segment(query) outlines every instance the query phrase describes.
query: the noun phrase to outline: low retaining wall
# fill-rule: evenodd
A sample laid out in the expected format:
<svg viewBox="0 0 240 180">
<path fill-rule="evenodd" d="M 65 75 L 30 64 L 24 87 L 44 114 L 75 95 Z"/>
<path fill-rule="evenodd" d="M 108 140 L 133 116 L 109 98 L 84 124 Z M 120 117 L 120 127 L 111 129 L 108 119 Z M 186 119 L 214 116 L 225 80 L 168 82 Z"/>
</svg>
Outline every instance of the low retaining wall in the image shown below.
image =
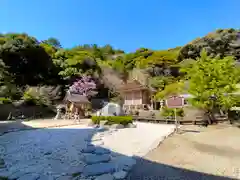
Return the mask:
<svg viewBox="0 0 240 180">
<path fill-rule="evenodd" d="M 54 116 L 55 113 L 50 109 L 46 107 L 34 106 L 22 105 L 16 106 L 12 104 L 0 104 L 0 120 L 6 120 L 8 117 L 10 113 L 11 113 L 13 117 L 17 117 L 23 115 L 27 118 L 36 117 L 41 118 L 39 117 L 46 116 Z"/>
</svg>

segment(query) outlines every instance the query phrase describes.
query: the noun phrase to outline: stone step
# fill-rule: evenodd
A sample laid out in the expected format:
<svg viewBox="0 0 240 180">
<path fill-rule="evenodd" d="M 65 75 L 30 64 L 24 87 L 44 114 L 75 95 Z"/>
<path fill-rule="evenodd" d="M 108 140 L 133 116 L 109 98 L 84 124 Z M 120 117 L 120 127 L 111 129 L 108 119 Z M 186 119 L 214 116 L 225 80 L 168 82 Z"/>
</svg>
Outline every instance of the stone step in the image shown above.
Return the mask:
<svg viewBox="0 0 240 180">
<path fill-rule="evenodd" d="M 99 176 L 94 180 L 114 180 L 114 176 L 110 174 L 104 174 Z"/>
<path fill-rule="evenodd" d="M 80 152 L 85 153 L 92 153 L 96 150 L 95 146 L 91 145 L 89 145 Z"/>
<path fill-rule="evenodd" d="M 82 175 L 83 174 L 85 176 L 95 176 L 104 174 L 113 173 L 115 170 L 115 164 L 113 163 L 109 163 L 109 162 L 107 163 L 100 163 L 96 164 L 88 165 L 84 167 Z"/>
<path fill-rule="evenodd" d="M 85 158 L 85 163 L 88 164 L 93 164 L 106 162 L 110 161 L 111 158 L 110 155 L 106 154 L 100 155 L 90 154 L 86 154 L 84 160 Z"/>
<path fill-rule="evenodd" d="M 96 147 L 96 148 L 94 153 L 98 155 L 109 154 L 110 154 L 110 151 L 111 150 L 100 147 Z"/>
</svg>

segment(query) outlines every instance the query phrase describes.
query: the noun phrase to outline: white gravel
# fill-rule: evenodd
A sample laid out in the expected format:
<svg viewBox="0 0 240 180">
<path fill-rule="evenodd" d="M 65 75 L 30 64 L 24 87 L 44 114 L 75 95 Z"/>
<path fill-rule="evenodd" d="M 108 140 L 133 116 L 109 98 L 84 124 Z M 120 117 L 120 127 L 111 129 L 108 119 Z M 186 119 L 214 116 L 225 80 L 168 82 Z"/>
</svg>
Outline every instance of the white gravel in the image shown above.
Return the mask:
<svg viewBox="0 0 240 180">
<path fill-rule="evenodd" d="M 121 129 L 114 131 L 112 130 L 96 133 L 94 129 L 82 125 L 78 125 L 56 128 L 42 129 L 14 132 L 0 136 L 0 159 L 3 159 L 5 163 L 5 168 L 0 168 L 0 176 L 7 176 L 13 178 L 19 178 L 27 175 L 30 176 L 39 177 L 48 176 L 49 179 L 61 176 L 68 176 L 81 170 L 87 165 L 83 160 L 83 155 L 82 151 L 89 143 L 88 139 L 92 137 L 92 141 L 90 143 L 110 150 L 110 151 L 118 153 L 125 156 L 142 156 L 155 147 L 167 136 L 174 131 L 174 125 L 165 125 L 142 123 L 137 123 L 137 128 L 131 128 Z"/>
<path fill-rule="evenodd" d="M 102 140 L 96 141 L 92 143 L 105 148 L 106 148 L 117 153 L 118 153 L 129 156 L 137 156 L 141 157 L 145 155 L 150 151 L 158 146 L 158 144 L 174 131 L 175 125 L 144 123 L 140 122 L 136 122 L 137 127 L 135 128 L 130 128 L 120 129 L 114 132 L 110 133 L 108 131 L 94 135 L 93 139 L 97 139 L 102 136 Z"/>
</svg>

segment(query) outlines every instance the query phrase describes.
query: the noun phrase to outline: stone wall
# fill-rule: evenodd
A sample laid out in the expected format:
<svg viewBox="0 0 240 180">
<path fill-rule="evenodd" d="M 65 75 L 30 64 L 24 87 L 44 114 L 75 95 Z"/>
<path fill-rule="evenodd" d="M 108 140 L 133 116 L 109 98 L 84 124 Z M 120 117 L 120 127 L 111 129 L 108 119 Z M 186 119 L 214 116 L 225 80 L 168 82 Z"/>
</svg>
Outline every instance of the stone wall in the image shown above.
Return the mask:
<svg viewBox="0 0 240 180">
<path fill-rule="evenodd" d="M 204 119 L 204 112 L 201 110 L 197 108 L 190 106 L 185 106 L 184 108 L 184 112 L 185 116 L 183 117 L 183 121 L 192 121 L 196 120 L 197 117 L 199 120 Z"/>
<path fill-rule="evenodd" d="M 52 110 L 46 107 L 34 106 L 22 105 L 16 106 L 12 104 L 0 104 L 0 120 L 6 120 L 11 112 L 13 117 L 17 117 L 23 114 L 26 118 L 40 118 L 46 116 L 54 116 L 55 114 Z"/>
</svg>

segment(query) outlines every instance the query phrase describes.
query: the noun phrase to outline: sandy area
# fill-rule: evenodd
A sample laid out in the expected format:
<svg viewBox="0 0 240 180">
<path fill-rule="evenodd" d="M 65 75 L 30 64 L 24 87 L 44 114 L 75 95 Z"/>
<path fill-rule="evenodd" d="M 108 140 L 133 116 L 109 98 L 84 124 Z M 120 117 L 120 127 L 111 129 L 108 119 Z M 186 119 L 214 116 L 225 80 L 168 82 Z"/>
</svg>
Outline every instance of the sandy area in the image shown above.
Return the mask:
<svg viewBox="0 0 240 180">
<path fill-rule="evenodd" d="M 225 125 L 218 125 L 206 128 L 195 126 L 184 126 L 181 134 L 174 135 L 168 138 L 157 148 L 147 154 L 144 158 L 144 160 L 140 160 L 134 168 L 132 172 L 129 176 L 129 179 L 149 179 L 153 180 L 164 179 L 212 179 L 240 179 L 240 129 L 238 128 Z"/>
</svg>

